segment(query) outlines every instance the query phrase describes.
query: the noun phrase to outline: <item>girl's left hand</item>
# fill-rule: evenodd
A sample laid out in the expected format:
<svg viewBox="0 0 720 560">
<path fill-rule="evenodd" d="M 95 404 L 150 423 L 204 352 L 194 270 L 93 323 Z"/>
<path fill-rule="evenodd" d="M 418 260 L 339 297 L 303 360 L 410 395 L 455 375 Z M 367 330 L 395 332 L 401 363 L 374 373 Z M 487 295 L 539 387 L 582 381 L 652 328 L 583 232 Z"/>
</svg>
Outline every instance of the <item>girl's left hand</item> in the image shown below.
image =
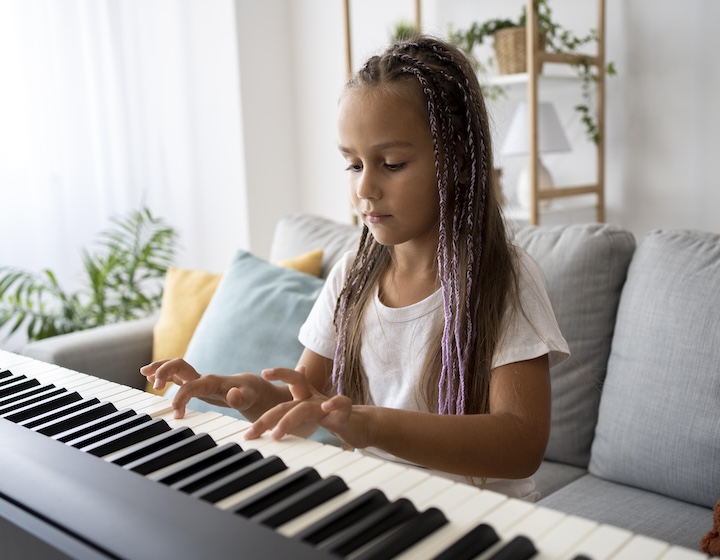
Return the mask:
<svg viewBox="0 0 720 560">
<path fill-rule="evenodd" d="M 300 366 L 297 370 L 286 368 L 275 368 L 262 371 L 262 376 L 269 381 L 281 381 L 288 385 L 293 400 L 275 406 L 259 417 L 245 433 L 246 439 L 255 439 L 267 430 L 271 430 L 271 436 L 277 440 L 289 433 L 303 437 L 309 436 L 321 425 L 351 447 L 362 448 L 372 445 L 371 438 L 369 407 L 353 406 L 349 398 L 342 396 L 328 397 L 315 389 L 304 374 L 304 367 Z"/>
</svg>

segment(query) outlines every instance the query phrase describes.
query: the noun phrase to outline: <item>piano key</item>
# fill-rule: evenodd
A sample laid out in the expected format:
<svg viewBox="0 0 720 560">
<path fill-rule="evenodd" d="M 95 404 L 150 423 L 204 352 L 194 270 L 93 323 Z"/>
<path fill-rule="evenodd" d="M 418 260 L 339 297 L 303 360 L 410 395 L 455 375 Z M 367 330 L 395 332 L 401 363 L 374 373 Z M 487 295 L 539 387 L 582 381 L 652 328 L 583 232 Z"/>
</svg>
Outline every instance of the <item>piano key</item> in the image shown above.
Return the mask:
<svg viewBox="0 0 720 560">
<path fill-rule="evenodd" d="M 486 551 L 498 542 L 500 538 L 491 526 L 481 523 L 473 528 L 450 546 L 438 555 L 434 557 L 434 560 L 471 560 Z"/>
<path fill-rule="evenodd" d="M 661 558 L 661 555 L 669 550 L 669 545 L 663 541 L 642 535 L 636 535 L 624 544 L 612 558 L 615 560 L 634 560 L 641 558 L 644 560 L 652 560 Z"/>
<path fill-rule="evenodd" d="M 447 523 L 447 518 L 438 508 L 429 508 L 400 527 L 395 531 L 367 547 L 355 556 L 355 560 L 389 560 L 413 545 L 426 536 L 434 532 Z"/>
<path fill-rule="evenodd" d="M 322 478 L 282 500 L 268 507 L 251 517 L 252 520 L 272 528 L 276 528 L 321 504 L 327 502 L 334 497 L 348 491 L 348 487 L 342 479 L 334 475 L 327 478 Z"/>
<path fill-rule="evenodd" d="M 409 500 L 401 499 L 383 506 L 369 515 L 359 520 L 352 526 L 318 546 L 319 550 L 344 557 L 349 555 L 372 540 L 419 515 L 413 504 Z"/>
<path fill-rule="evenodd" d="M 228 443 L 218 449 L 224 450 L 222 454 L 203 455 L 190 465 L 182 465 L 177 472 L 169 473 L 161 482 L 170 485 L 173 489 L 189 493 L 194 493 L 218 481 L 234 475 L 239 471 L 249 465 L 263 459 L 259 451 L 253 449 L 249 450 L 242 450 L 240 446 L 234 443 Z"/>
<path fill-rule="evenodd" d="M 287 467 L 279 457 L 271 456 L 259 460 L 191 494 L 191 495 L 200 499 L 214 503 L 221 509 L 225 509 L 278 480 L 278 474 L 287 472 Z M 251 491 L 247 491 L 253 487 Z"/>
<path fill-rule="evenodd" d="M 200 453 L 216 447 L 214 440 L 206 434 L 200 433 L 178 442 L 138 460 L 128 464 L 124 467 L 131 471 L 146 475 L 173 464 L 184 459 L 195 456 Z"/>
<path fill-rule="evenodd" d="M 32 388 L 18 392 L 0 399 L 0 410 L 4 410 L 5 406 L 30 397 L 51 391 L 53 389 L 59 389 L 51 384 L 49 385 L 38 385 Z"/>
<path fill-rule="evenodd" d="M 19 381 L 28 379 L 25 375 L 19 374 L 14 374 L 10 373 L 7 377 L 0 378 L 0 388 L 10 384 L 13 384 Z"/>
<path fill-rule="evenodd" d="M 15 379 L 11 382 L 4 384 L 0 387 L 0 398 L 2 398 L 14 394 L 23 390 L 37 386 L 41 383 L 35 379 L 29 379 L 21 375 L 19 379 Z"/>
<path fill-rule="evenodd" d="M 172 429 L 168 424 L 158 419 L 160 425 L 167 426 L 167 430 L 159 434 L 140 441 L 103 457 L 108 462 L 122 466 L 162 449 L 179 441 L 192 437 L 194 434 L 189 428 L 185 427 Z"/>
<path fill-rule="evenodd" d="M 103 440 L 113 435 L 121 433 L 134 426 L 138 426 L 152 420 L 147 414 L 136 414 L 134 410 L 126 409 L 130 410 L 130 414 L 116 420 L 114 416 L 108 419 L 110 422 L 97 429 L 95 424 L 87 427 L 90 431 L 75 438 L 65 441 L 70 447 L 83 448 Z M 102 422 L 96 423 L 101 424 Z"/>
<path fill-rule="evenodd" d="M 30 429 L 55 420 L 61 419 L 75 412 L 82 410 L 99 403 L 98 399 L 82 399 L 81 399 L 34 417 L 25 420 L 18 423 L 21 425 Z"/>
<path fill-rule="evenodd" d="M 181 461 L 176 464 L 149 474 L 148 478 L 163 484 L 170 486 L 197 474 L 201 471 L 209 467 L 213 467 L 228 458 L 243 452 L 242 448 L 237 444 L 232 442 L 221 446 L 217 446 L 207 451 L 185 461 Z"/>
<path fill-rule="evenodd" d="M 708 560 L 708 556 L 705 554 L 695 550 L 675 546 L 671 546 L 660 558 L 660 560 Z"/>
<path fill-rule="evenodd" d="M 229 508 L 230 512 L 246 517 L 252 517 L 271 506 L 303 489 L 304 488 L 321 479 L 319 473 L 311 467 L 304 467 L 291 475 L 260 491 Z"/>
<path fill-rule="evenodd" d="M 8 370 L 4 369 L 0 369 L 0 379 L 2 379 L 10 376 L 13 374 Z"/>
<path fill-rule="evenodd" d="M 116 407 L 111 403 L 105 402 L 100 402 L 89 407 L 81 409 L 62 418 L 50 421 L 33 428 L 37 432 L 48 436 L 52 436 L 76 427 L 81 426 L 89 422 L 108 415 L 117 411 Z"/>
<path fill-rule="evenodd" d="M 150 419 L 150 420 L 129 428 L 119 433 L 111 435 L 97 442 L 79 448 L 85 452 L 100 457 L 110 454 L 169 430 L 171 429 L 166 423 L 160 420 Z"/>
<path fill-rule="evenodd" d="M 67 392 L 52 396 L 8 413 L 0 414 L 0 417 L 4 418 L 12 422 L 18 423 L 22 421 L 45 413 L 63 406 L 70 403 L 83 399 L 77 392 Z"/>
<path fill-rule="evenodd" d="M 489 560 L 528 560 L 535 555 L 537 551 L 531 539 L 522 535 L 519 535 L 514 537 L 489 557 Z"/>
<path fill-rule="evenodd" d="M 25 408 L 30 405 L 44 401 L 50 397 L 62 394 L 67 393 L 67 390 L 61 387 L 50 386 L 44 391 L 30 394 L 24 397 L 7 403 L 0 407 L 0 417 L 14 411 Z"/>
<path fill-rule="evenodd" d="M 569 515 L 562 520 L 558 525 L 536 541 L 536 546 L 539 552 L 534 560 L 544 560 L 561 558 L 578 543 L 580 542 L 597 529 L 598 523 L 575 516 Z"/>
<path fill-rule="evenodd" d="M 491 513 L 510 501 L 507 496 L 495 492 L 473 488 L 469 488 L 467 493 L 471 494 L 471 498 L 462 502 L 454 508 L 444 510 L 449 520 L 448 524 L 404 553 L 398 556 L 398 560 L 413 560 L 419 556 L 431 557 L 444 551 L 461 539 L 476 526 L 485 523 L 492 526 L 491 522 L 486 522 Z M 516 518 L 525 508 L 521 506 L 521 511 L 516 513 Z M 506 512 L 500 519 L 510 515 Z M 523 503 L 532 508 L 531 504 Z"/>
<path fill-rule="evenodd" d="M 82 439 L 95 433 L 102 429 L 127 419 L 138 416 L 130 409 L 122 409 L 84 424 L 53 435 L 52 438 L 64 443 L 68 443 L 74 440 L 81 441 Z"/>
<path fill-rule="evenodd" d="M 354 498 L 337 508 L 333 508 L 326 515 L 305 527 L 300 531 L 294 534 L 294 538 L 308 543 L 317 545 L 369 515 L 390 503 L 383 492 L 377 489 L 372 489 L 362 493 L 356 494 Z M 288 535 L 293 533 L 283 532 Z"/>
</svg>

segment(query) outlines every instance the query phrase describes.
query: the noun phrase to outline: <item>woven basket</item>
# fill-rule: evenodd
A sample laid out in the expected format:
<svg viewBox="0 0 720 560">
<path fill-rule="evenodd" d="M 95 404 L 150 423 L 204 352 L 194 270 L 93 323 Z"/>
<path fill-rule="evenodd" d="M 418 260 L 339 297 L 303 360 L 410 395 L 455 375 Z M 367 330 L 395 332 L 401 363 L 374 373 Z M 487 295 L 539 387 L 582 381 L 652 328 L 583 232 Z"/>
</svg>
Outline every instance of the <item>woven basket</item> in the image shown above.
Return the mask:
<svg viewBox="0 0 720 560">
<path fill-rule="evenodd" d="M 515 27 L 498 30 L 494 35 L 494 48 L 500 74 L 508 74 L 523 73 L 527 72 L 526 53 L 527 55 L 526 38 L 526 32 L 525 27 Z M 545 37 L 541 36 L 539 41 L 541 50 L 545 49 Z M 542 62 L 540 66 L 540 71 L 542 71 Z"/>
</svg>

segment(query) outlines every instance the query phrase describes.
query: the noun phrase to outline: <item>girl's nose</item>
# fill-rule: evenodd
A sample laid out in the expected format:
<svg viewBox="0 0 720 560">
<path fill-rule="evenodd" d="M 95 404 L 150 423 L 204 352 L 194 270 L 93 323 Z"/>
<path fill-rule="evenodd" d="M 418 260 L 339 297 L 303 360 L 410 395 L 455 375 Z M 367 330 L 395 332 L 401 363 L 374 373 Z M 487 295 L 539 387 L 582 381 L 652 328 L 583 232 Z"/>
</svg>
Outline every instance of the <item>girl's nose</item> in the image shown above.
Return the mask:
<svg viewBox="0 0 720 560">
<path fill-rule="evenodd" d="M 372 172 L 366 167 L 362 172 L 356 184 L 356 196 L 360 199 L 364 199 L 368 200 L 377 199 L 380 197 L 380 190 L 379 190 L 376 178 Z"/>
</svg>

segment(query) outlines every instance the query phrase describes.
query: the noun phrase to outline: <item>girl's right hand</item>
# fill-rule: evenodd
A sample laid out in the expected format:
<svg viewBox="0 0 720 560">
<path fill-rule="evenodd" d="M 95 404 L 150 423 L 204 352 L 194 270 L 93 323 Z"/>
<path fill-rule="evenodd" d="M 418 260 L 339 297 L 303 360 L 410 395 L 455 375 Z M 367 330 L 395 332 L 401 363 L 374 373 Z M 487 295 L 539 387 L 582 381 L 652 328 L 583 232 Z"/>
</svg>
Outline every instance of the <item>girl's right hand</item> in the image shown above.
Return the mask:
<svg viewBox="0 0 720 560">
<path fill-rule="evenodd" d="M 182 418 L 185 413 L 185 407 L 191 398 L 196 397 L 211 404 L 235 408 L 251 419 L 260 416 L 272 403 L 262 404 L 267 399 L 261 398 L 276 389 L 273 384 L 254 374 L 239 374 L 227 376 L 209 374 L 201 375 L 189 364 L 180 358 L 157 361 L 142 367 L 139 372 L 153 383 L 153 387 L 158 390 L 163 389 L 168 382 L 172 382 L 180 387 L 173 400 L 173 406 L 176 418 Z"/>
</svg>

